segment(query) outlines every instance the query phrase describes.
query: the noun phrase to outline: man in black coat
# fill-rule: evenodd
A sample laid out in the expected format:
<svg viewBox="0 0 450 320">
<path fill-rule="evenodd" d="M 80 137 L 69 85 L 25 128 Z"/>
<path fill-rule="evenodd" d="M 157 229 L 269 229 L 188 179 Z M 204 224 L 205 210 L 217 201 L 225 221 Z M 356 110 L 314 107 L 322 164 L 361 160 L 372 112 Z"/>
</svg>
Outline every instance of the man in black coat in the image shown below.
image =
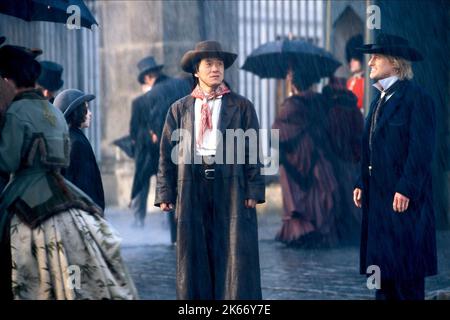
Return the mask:
<svg viewBox="0 0 450 320">
<path fill-rule="evenodd" d="M 161 136 L 166 116 L 170 107 L 174 102 L 187 95 L 191 90 L 193 83 L 191 76 L 184 78 L 180 78 L 170 79 L 152 89 L 147 95 L 150 103 L 152 107 L 150 109 L 150 119 L 152 123 L 151 127 L 154 129 L 159 141 Z M 176 243 L 176 222 L 174 209 L 167 213 L 170 229 L 170 236 L 172 244 Z M 159 146 L 155 158 L 159 160 Z"/>
<path fill-rule="evenodd" d="M 142 87 L 144 93 L 132 101 L 132 113 L 130 123 L 130 136 L 133 144 L 135 164 L 135 173 L 133 181 L 131 196 L 132 201 L 131 203 L 135 217 L 134 226 L 143 227 L 145 220 L 147 209 L 147 200 L 150 184 L 150 178 L 157 173 L 158 162 L 159 140 L 154 127 L 151 117 L 153 105 L 152 99 L 149 95 L 153 89 L 168 79 L 170 79 L 161 72 L 163 65 L 158 65 L 153 57 L 149 56 L 141 60 L 137 65 L 139 70 L 138 80 Z"/>
<path fill-rule="evenodd" d="M 396 36 L 380 33 L 376 39 L 376 43 L 364 45 L 361 49 L 364 53 L 372 53 L 368 65 L 371 69 L 370 78 L 376 81 L 374 85 L 380 92 L 371 104 L 364 131 L 362 145 L 361 177 L 356 185 L 353 196 L 355 204 L 363 209 L 361 248 L 361 274 L 367 274 L 379 270 L 380 283 L 376 283 L 376 299 L 415 300 L 424 300 L 424 277 L 437 274 L 437 263 L 435 225 L 432 197 L 432 183 L 431 164 L 434 152 L 435 136 L 435 111 L 432 99 L 422 88 L 410 81 L 413 75 L 410 61 L 422 60 L 420 53 L 410 47 L 406 39 Z"/>
<path fill-rule="evenodd" d="M 59 64 L 55 62 L 51 61 L 40 61 L 41 69 L 41 73 L 36 83 L 36 87 L 41 91 L 43 96 L 52 103 L 54 102 L 56 95 L 57 91 L 60 90 L 64 83 L 62 79 L 63 67 Z"/>
<path fill-rule="evenodd" d="M 166 211 L 171 211 L 176 204 L 177 226 L 177 299 L 261 299 L 260 273 L 257 228 L 256 204 L 265 202 L 265 185 L 261 170 L 262 164 L 258 161 L 259 145 L 258 133 L 259 125 L 256 112 L 251 102 L 235 93 L 224 83 L 224 70 L 231 66 L 237 57 L 234 53 L 223 51 L 217 41 L 202 41 L 182 57 L 181 64 L 183 70 L 194 75 L 197 84 L 192 93 L 173 103 L 167 114 L 161 138 L 155 205 Z M 253 138 L 246 139 L 238 133 L 254 134 Z M 234 143 L 235 138 L 243 143 Z"/>
</svg>

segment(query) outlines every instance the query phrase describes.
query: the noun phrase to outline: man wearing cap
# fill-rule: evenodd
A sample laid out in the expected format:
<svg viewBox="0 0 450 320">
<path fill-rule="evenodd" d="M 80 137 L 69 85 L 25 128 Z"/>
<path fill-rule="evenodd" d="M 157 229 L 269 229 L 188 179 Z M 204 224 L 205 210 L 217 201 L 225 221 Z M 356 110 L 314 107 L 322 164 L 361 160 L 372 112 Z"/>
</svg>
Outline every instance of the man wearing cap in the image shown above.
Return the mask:
<svg viewBox="0 0 450 320">
<path fill-rule="evenodd" d="M 353 194 L 355 204 L 363 209 L 360 267 L 362 274 L 372 274 L 371 267 L 379 268 L 381 283 L 376 283 L 376 299 L 385 300 L 424 300 L 424 277 L 437 274 L 437 265 L 434 211 L 433 213 L 431 163 L 433 158 L 435 138 L 435 117 L 434 104 L 430 96 L 420 87 L 409 80 L 413 77 L 411 62 L 423 59 L 420 53 L 410 46 L 407 40 L 398 36 L 380 33 L 373 44 L 363 45 L 361 52 L 372 54 L 368 64 L 370 68 L 370 78 L 376 81 L 374 87 L 380 92 L 371 104 L 362 141 L 361 175 Z"/>
<path fill-rule="evenodd" d="M 37 87 L 42 93 L 44 97 L 52 103 L 53 103 L 57 92 L 63 86 L 64 82 L 61 78 L 63 70 L 63 68 L 60 64 L 50 61 L 40 61 L 41 69 L 41 73 L 37 81 Z"/>
<path fill-rule="evenodd" d="M 259 141 L 246 141 L 241 145 L 234 143 L 234 136 L 228 133 L 238 131 L 258 135 L 259 125 L 255 109 L 250 101 L 232 91 L 224 80 L 224 70 L 232 65 L 238 55 L 223 50 L 217 41 L 202 41 L 182 57 L 181 68 L 194 76 L 196 83 L 192 93 L 172 104 L 167 115 L 161 139 L 160 155 L 155 204 L 165 211 L 171 210 L 176 204 L 177 228 L 177 299 L 261 299 L 260 273 L 258 247 L 256 204 L 265 202 L 265 183 L 260 171 L 262 165 L 257 161 L 250 161 L 251 155 L 259 156 Z M 241 157 L 245 159 L 244 163 L 235 160 Z"/>
<path fill-rule="evenodd" d="M 131 204 L 134 211 L 134 221 L 133 226 L 143 228 L 147 211 L 147 201 L 150 184 L 150 178 L 157 173 L 158 157 L 157 157 L 159 145 L 159 138 L 156 134 L 150 118 L 152 104 L 148 95 L 151 88 L 165 81 L 170 78 L 161 72 L 163 65 L 158 65 L 152 55 L 139 61 L 137 65 L 139 72 L 137 79 L 142 87 L 143 94 L 132 101 L 132 113 L 130 123 L 130 136 L 133 145 L 135 162 L 135 172 L 131 194 Z"/>
</svg>

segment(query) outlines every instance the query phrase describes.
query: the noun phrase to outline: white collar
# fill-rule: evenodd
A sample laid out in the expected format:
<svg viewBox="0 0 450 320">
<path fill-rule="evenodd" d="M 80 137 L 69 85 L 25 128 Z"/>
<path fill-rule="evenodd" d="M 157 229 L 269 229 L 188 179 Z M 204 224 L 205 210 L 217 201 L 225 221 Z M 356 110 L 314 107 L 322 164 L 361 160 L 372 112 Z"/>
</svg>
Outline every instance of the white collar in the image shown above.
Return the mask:
<svg viewBox="0 0 450 320">
<path fill-rule="evenodd" d="M 372 85 L 380 91 L 382 91 L 386 90 L 390 87 L 399 79 L 398 76 L 391 76 L 380 80 L 374 84 Z"/>
</svg>

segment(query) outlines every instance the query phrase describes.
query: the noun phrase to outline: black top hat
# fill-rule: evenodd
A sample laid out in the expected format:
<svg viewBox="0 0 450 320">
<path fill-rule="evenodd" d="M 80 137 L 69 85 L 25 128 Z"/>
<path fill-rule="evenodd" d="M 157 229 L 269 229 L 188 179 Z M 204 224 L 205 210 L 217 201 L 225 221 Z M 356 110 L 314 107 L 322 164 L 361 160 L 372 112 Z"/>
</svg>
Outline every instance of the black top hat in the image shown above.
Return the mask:
<svg viewBox="0 0 450 320">
<path fill-rule="evenodd" d="M 392 35 L 384 33 L 377 34 L 377 36 L 374 44 L 367 44 L 357 49 L 365 53 L 378 53 L 398 57 L 406 59 L 406 60 L 415 61 L 423 60 L 423 56 L 415 49 L 409 46 L 408 40 L 399 36 Z"/>
<path fill-rule="evenodd" d="M 67 119 L 71 113 L 75 110 L 85 102 L 88 102 L 95 99 L 95 95 L 90 94 L 86 94 L 80 90 L 76 89 L 66 89 L 57 95 L 55 99 L 53 104 L 63 112 L 64 117 Z"/>
<path fill-rule="evenodd" d="M 229 52 L 223 51 L 219 42 L 215 41 L 203 41 L 198 43 L 197 43 L 194 50 L 191 50 L 185 53 L 181 60 L 181 66 L 184 71 L 190 73 L 194 73 L 194 67 L 201 59 L 211 57 L 223 59 L 224 65 L 225 70 L 232 65 L 237 57 L 237 54 Z"/>
<path fill-rule="evenodd" d="M 158 71 L 162 69 L 164 65 L 163 64 L 159 65 L 158 66 L 153 56 L 149 56 L 144 58 L 138 62 L 137 66 L 139 70 L 138 80 L 142 85 L 144 82 L 144 76 L 150 72 L 153 71 Z"/>
<path fill-rule="evenodd" d="M 40 86 L 50 91 L 57 91 L 63 86 L 64 82 L 61 78 L 63 70 L 63 68 L 60 64 L 50 61 L 40 61 L 41 69 L 41 73 L 37 81 Z"/>
<path fill-rule="evenodd" d="M 349 63 L 352 58 L 357 60 L 361 62 L 363 61 L 363 52 L 356 49 L 361 47 L 364 45 L 363 38 L 362 34 L 358 34 L 350 38 L 346 44 L 345 50 L 346 52 L 346 59 L 348 63 Z"/>
</svg>

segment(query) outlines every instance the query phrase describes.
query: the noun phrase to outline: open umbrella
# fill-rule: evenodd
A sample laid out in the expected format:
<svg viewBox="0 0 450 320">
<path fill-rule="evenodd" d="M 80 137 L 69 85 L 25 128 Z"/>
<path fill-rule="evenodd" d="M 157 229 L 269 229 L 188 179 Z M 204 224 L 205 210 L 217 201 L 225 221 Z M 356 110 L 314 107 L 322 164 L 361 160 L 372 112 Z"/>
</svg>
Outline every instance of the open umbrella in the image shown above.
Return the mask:
<svg viewBox="0 0 450 320">
<path fill-rule="evenodd" d="M 112 144 L 113 144 L 120 148 L 128 157 L 133 158 L 134 158 L 134 146 L 132 142 L 131 137 L 128 135 L 127 135 L 113 141 Z"/>
<path fill-rule="evenodd" d="M 311 43 L 301 40 L 278 40 L 263 44 L 257 48 L 247 57 L 245 62 L 241 69 L 251 72 L 263 78 L 271 78 L 284 79 L 291 68 L 295 70 L 310 77 L 319 79 L 323 77 L 327 77 L 333 74 L 340 64 L 329 52 Z"/>
<path fill-rule="evenodd" d="M 61 23 L 67 23 L 68 18 L 72 15 L 72 12 L 67 13 L 68 8 L 73 5 L 77 6 L 80 10 L 80 25 L 89 29 L 94 24 L 98 25 L 95 19 L 85 4 L 82 0 L 0 0 L 0 13 L 16 17 L 28 21 L 45 21 Z"/>
</svg>

